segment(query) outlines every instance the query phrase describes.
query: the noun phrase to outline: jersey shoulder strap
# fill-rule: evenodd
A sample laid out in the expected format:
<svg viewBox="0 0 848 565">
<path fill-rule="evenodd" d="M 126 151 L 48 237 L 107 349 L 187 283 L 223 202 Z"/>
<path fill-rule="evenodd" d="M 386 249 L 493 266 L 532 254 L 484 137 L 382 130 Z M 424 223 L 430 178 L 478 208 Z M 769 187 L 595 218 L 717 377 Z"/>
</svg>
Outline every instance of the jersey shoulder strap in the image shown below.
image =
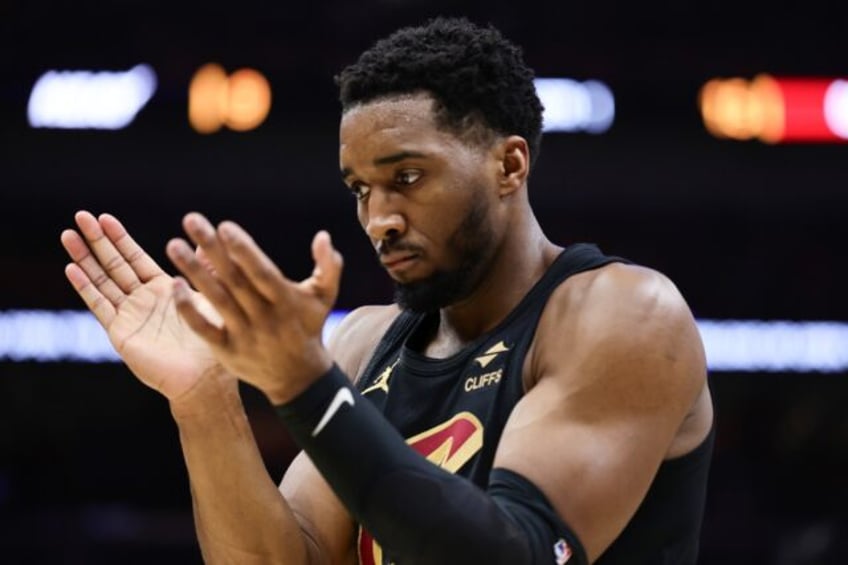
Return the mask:
<svg viewBox="0 0 848 565">
<path fill-rule="evenodd" d="M 361 391 L 367 383 L 368 378 L 377 368 L 385 363 L 385 358 L 389 356 L 392 352 L 398 351 L 404 340 L 424 314 L 411 312 L 406 310 L 402 310 L 399 314 L 392 322 L 378 344 L 371 358 L 364 371 L 362 371 L 357 380 L 356 385 L 357 389 Z"/>
</svg>

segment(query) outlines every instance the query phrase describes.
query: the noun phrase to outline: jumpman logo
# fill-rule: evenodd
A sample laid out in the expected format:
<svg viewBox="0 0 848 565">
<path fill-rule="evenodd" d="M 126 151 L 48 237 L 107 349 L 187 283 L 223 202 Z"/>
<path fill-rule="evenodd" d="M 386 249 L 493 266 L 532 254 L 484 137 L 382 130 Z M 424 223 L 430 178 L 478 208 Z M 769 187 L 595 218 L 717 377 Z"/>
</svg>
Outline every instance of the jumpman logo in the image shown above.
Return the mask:
<svg viewBox="0 0 848 565">
<path fill-rule="evenodd" d="M 362 391 L 363 395 L 375 390 L 382 390 L 386 393 L 388 393 L 388 382 L 394 368 L 399 363 L 399 357 L 395 362 L 386 368 L 374 382 L 371 386 Z"/>
<path fill-rule="evenodd" d="M 343 387 L 338 390 L 318 424 L 310 435 L 315 438 L 326 426 L 335 415 L 344 403 L 348 403 L 351 407 L 354 406 L 355 401 L 350 389 Z"/>
</svg>

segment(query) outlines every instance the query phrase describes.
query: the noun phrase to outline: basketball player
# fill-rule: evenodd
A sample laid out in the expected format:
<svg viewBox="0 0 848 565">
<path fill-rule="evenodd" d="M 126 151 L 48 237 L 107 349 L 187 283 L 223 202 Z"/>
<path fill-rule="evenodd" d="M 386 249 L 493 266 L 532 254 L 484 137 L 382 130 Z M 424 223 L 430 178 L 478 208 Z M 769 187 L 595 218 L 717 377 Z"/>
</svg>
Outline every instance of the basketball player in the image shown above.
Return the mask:
<svg viewBox="0 0 848 565">
<path fill-rule="evenodd" d="M 231 221 L 213 225 L 197 212 L 184 217 L 187 238 L 169 241 L 167 254 L 185 278 L 168 277 L 110 215 L 76 214 L 77 231 L 65 230 L 61 239 L 72 259 L 65 273 L 137 377 L 167 397 L 178 427 L 190 479 L 198 537 L 207 563 L 361 564 L 695 564 L 714 429 L 702 344 L 691 312 L 672 282 L 658 272 L 604 254 L 592 244 L 557 245 L 546 238 L 528 203 L 528 177 L 539 151 L 542 109 L 519 49 L 496 32 L 461 19 L 436 19 L 419 28 L 406 28 L 375 44 L 337 78 L 341 91 L 340 159 L 342 179 L 356 199 L 357 217 L 397 289 L 394 305 L 357 308 L 340 324 L 327 348 L 321 341 L 322 328 L 338 292 L 343 260 L 325 231 L 313 240 L 314 272 L 300 283 L 286 278 L 245 231 Z M 294 460 L 278 489 L 267 474 L 238 397 L 237 378 L 264 391 L 304 451 Z"/>
</svg>

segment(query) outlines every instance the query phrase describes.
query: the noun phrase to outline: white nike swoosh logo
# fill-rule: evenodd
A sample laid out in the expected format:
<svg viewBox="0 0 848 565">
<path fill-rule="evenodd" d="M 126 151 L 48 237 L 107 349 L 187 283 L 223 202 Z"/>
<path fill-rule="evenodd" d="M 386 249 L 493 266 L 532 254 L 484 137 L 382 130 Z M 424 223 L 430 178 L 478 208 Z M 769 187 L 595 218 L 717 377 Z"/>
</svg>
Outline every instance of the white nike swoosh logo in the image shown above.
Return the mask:
<svg viewBox="0 0 848 565">
<path fill-rule="evenodd" d="M 354 406 L 354 398 L 349 388 L 343 387 L 338 390 L 321 419 L 311 434 L 312 437 L 316 437 L 326 426 L 335 415 L 343 404 L 347 402 L 350 406 Z"/>
</svg>

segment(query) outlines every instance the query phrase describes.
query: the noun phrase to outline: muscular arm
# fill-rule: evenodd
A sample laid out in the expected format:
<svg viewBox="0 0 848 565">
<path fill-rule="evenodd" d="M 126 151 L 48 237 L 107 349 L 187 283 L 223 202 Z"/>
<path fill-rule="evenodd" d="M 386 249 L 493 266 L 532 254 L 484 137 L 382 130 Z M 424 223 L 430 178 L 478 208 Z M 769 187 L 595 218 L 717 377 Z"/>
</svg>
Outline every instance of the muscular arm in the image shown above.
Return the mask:
<svg viewBox="0 0 848 565">
<path fill-rule="evenodd" d="M 590 562 L 595 560 L 621 532 L 642 501 L 661 462 L 666 457 L 690 450 L 706 436 L 711 421 L 709 409 L 704 353 L 694 320 L 676 289 L 663 275 L 640 267 L 616 265 L 575 277 L 555 293 L 538 328 L 531 373 L 536 382 L 512 413 L 499 446 L 494 465 L 518 472 L 539 487 L 582 541 Z M 682 429 L 687 414 L 694 414 L 695 430 Z"/>
<path fill-rule="evenodd" d="M 310 563 L 309 550 L 297 521 L 267 472 L 253 436 L 239 396 L 236 379 L 219 374 L 209 375 L 183 397 L 171 402 L 172 413 L 178 425 L 181 443 L 190 481 L 196 529 L 204 561 L 210 564 L 236 564 L 281 563 L 299 565 Z"/>
<path fill-rule="evenodd" d="M 229 564 L 275 563 L 286 564 L 342 564 L 355 562 L 353 524 L 349 515 L 309 460 L 302 453 L 292 462 L 278 490 L 268 474 L 253 436 L 239 396 L 235 380 L 218 374 L 210 375 L 183 397 L 171 403 L 172 412 L 178 424 L 184 456 L 189 473 L 196 527 L 205 562 Z M 390 321 L 384 310 L 367 308 L 352 312 L 337 329 L 330 348 L 336 361 L 353 375 L 357 373 L 363 355 L 372 345 L 369 340 L 353 342 L 350 335 L 363 323 L 371 327 Z"/>
</svg>

